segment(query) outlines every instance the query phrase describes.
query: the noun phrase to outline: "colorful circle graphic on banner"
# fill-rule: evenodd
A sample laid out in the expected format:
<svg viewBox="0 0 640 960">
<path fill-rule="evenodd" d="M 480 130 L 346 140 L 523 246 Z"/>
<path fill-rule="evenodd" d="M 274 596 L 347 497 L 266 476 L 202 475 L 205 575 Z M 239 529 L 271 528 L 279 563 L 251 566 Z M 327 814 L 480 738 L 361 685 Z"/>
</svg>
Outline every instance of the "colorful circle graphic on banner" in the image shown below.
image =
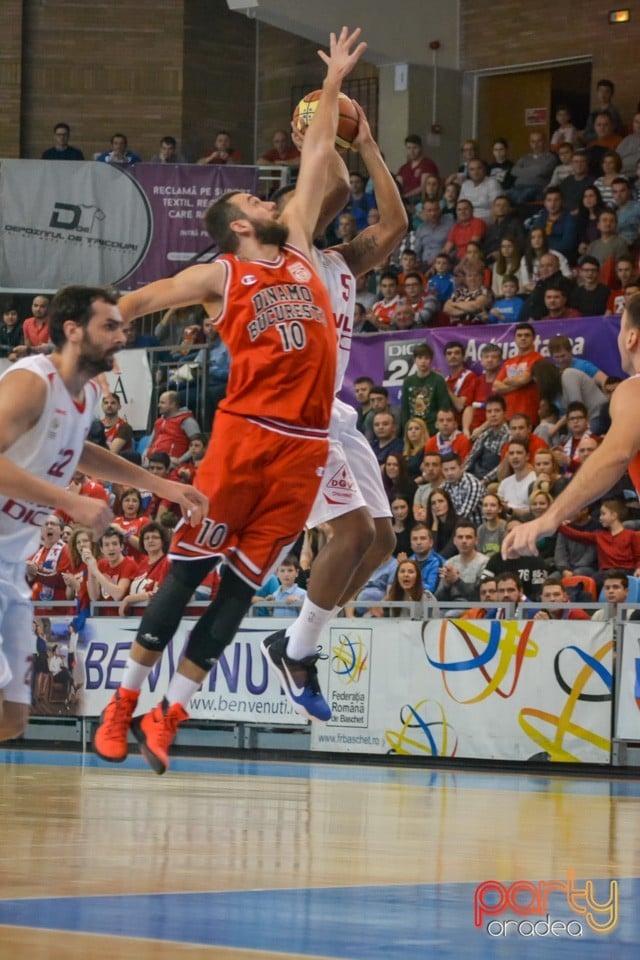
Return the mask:
<svg viewBox="0 0 640 960">
<path fill-rule="evenodd" d="M 414 705 L 408 704 L 403 705 L 400 710 L 400 730 L 386 730 L 385 738 L 390 748 L 389 753 L 401 755 L 455 756 L 458 745 L 457 735 L 448 722 L 442 704 L 425 698 Z"/>
</svg>

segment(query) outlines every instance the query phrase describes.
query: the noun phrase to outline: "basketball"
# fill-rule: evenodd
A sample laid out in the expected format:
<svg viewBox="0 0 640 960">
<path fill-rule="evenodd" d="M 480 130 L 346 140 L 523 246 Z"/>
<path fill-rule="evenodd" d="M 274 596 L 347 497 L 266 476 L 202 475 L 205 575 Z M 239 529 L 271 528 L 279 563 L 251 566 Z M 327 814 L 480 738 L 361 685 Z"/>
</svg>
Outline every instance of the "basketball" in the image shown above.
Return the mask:
<svg viewBox="0 0 640 960">
<path fill-rule="evenodd" d="M 336 144 L 345 149 L 349 149 L 358 132 L 358 116 L 355 106 L 349 97 L 341 91 L 338 102 L 339 114 L 336 140 Z M 320 89 L 306 95 L 297 105 L 294 111 L 292 121 L 295 127 L 302 131 L 311 123 L 317 108 L 317 104 L 322 92 Z"/>
</svg>

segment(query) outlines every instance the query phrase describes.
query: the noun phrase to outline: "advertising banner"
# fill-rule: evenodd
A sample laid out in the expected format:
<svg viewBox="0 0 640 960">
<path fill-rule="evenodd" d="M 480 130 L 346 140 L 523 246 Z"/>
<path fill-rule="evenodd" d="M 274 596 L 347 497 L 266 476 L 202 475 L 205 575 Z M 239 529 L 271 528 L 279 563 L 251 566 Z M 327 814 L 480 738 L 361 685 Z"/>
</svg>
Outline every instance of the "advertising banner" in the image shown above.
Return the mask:
<svg viewBox="0 0 640 960">
<path fill-rule="evenodd" d="M 630 622 L 624 624 L 620 641 L 618 645 L 618 655 L 620 659 L 618 676 L 619 680 L 614 738 L 622 740 L 640 741 L 640 623 Z"/>
</svg>

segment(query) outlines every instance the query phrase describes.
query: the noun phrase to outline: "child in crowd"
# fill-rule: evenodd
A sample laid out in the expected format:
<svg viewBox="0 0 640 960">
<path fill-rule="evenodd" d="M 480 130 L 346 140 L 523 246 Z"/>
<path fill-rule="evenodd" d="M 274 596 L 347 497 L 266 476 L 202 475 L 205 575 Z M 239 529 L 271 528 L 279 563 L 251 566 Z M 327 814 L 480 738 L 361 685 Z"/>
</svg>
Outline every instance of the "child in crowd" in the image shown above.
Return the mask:
<svg viewBox="0 0 640 960">
<path fill-rule="evenodd" d="M 506 522 L 503 518 L 503 504 L 497 494 L 487 493 L 483 499 L 482 506 L 483 521 L 478 528 L 477 550 L 486 556 L 490 557 L 500 553 L 502 543 L 506 530 Z"/>
<path fill-rule="evenodd" d="M 489 322 L 494 323 L 516 323 L 522 310 L 524 301 L 518 295 L 519 284 L 516 276 L 512 275 L 508 275 L 503 278 L 502 284 L 503 296 L 495 301 L 489 313 Z"/>
<path fill-rule="evenodd" d="M 296 582 L 300 569 L 299 560 L 293 555 L 287 555 L 277 569 L 277 577 L 280 585 L 273 595 L 267 597 L 266 600 L 272 600 L 277 604 L 273 609 L 273 615 L 277 617 L 294 618 L 298 615 L 298 608 L 306 596 L 307 591 L 298 586 Z"/>
<path fill-rule="evenodd" d="M 437 311 L 441 310 L 445 302 L 450 298 L 453 293 L 455 286 L 450 257 L 445 253 L 440 253 L 435 259 L 433 267 L 434 272 L 427 284 L 427 297 L 437 301 Z"/>
<path fill-rule="evenodd" d="M 565 143 L 574 144 L 578 136 L 578 131 L 571 121 L 571 114 L 569 108 L 564 105 L 560 105 L 556 111 L 555 117 L 558 127 L 551 137 L 550 144 L 551 150 L 558 151 L 561 144 Z"/>
</svg>

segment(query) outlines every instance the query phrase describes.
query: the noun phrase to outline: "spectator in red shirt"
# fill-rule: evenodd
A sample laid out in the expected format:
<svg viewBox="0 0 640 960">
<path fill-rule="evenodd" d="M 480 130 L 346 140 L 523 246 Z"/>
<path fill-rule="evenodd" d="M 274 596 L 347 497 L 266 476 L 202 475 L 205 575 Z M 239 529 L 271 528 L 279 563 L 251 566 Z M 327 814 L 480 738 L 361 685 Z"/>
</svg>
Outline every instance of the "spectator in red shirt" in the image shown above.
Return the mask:
<svg viewBox="0 0 640 960">
<path fill-rule="evenodd" d="M 457 414 L 458 425 L 461 425 L 463 411 L 472 404 L 476 390 L 477 375 L 467 368 L 464 363 L 465 357 L 465 349 L 463 344 L 457 341 L 449 341 L 444 348 L 446 362 L 449 369 L 449 373 L 445 380 L 454 409 Z"/>
<path fill-rule="evenodd" d="M 33 353 L 48 353 L 52 347 L 49 332 L 49 298 L 43 295 L 37 295 L 32 302 L 33 315 L 23 321 L 23 334 L 24 344 L 16 347 L 14 351 L 18 358 Z"/>
<path fill-rule="evenodd" d="M 568 307 L 568 299 L 564 290 L 558 287 L 550 286 L 544 291 L 544 301 L 546 312 L 541 320 L 553 320 L 571 318 L 577 318 L 582 316 L 581 311 Z"/>
<path fill-rule="evenodd" d="M 450 231 L 443 252 L 450 253 L 454 252 L 458 261 L 462 260 L 466 252 L 468 243 L 473 241 L 480 244 L 486 232 L 486 223 L 473 215 L 473 207 L 469 200 L 458 200 L 456 207 L 457 222 Z"/>
<path fill-rule="evenodd" d="M 435 423 L 437 432 L 427 442 L 425 446 L 425 453 L 439 453 L 443 456 L 452 453 L 457 454 L 463 462 L 471 451 L 471 443 L 468 437 L 458 430 L 456 415 L 453 410 L 440 410 L 437 414 Z"/>
<path fill-rule="evenodd" d="M 136 605 L 146 603 L 150 600 L 166 577 L 170 567 L 170 561 L 167 555 L 169 543 L 169 532 L 167 528 L 154 521 L 147 521 L 140 533 L 140 542 L 141 558 L 138 568 L 137 575 L 131 583 L 129 592 L 122 600 L 119 607 L 119 614 L 123 616 L 140 613 L 131 609 Z"/>
<path fill-rule="evenodd" d="M 236 164 L 242 162 L 242 158 L 238 150 L 232 147 L 231 138 L 227 131 L 221 130 L 216 135 L 214 149 L 196 161 L 199 165 L 211 164 Z"/>
<path fill-rule="evenodd" d="M 113 527 L 109 527 L 101 537 L 100 544 L 103 556 L 101 560 L 96 561 L 93 555 L 87 554 L 85 560 L 88 571 L 88 592 L 92 602 L 110 600 L 120 602 L 129 591 L 131 582 L 137 574 L 138 567 L 135 561 L 129 557 L 125 557 L 123 551 L 124 535 Z M 116 615 L 116 611 L 108 609 L 103 612 L 107 615 Z"/>
<path fill-rule="evenodd" d="M 614 568 L 635 576 L 639 575 L 640 559 L 640 532 L 624 528 L 623 521 L 626 515 L 626 508 L 621 501 L 613 499 L 602 501 L 599 517 L 602 530 L 591 531 L 579 530 L 568 524 L 562 524 L 558 529 L 565 537 L 584 543 L 592 543 L 596 545 L 598 560 L 598 570 L 604 571 Z"/>
<path fill-rule="evenodd" d="M 140 542 L 140 533 L 142 529 L 149 522 L 149 518 L 144 514 L 141 493 L 135 488 L 125 488 L 120 498 L 120 505 L 122 513 L 114 518 L 111 525 L 115 530 L 122 532 L 124 539 L 124 554 L 131 557 L 138 563 L 142 558 Z"/>
<path fill-rule="evenodd" d="M 300 162 L 300 152 L 292 143 L 287 131 L 283 130 L 278 130 L 274 133 L 272 141 L 273 147 L 267 151 L 259 158 L 258 163 L 264 165 L 273 165 L 294 167 L 298 167 Z"/>
<path fill-rule="evenodd" d="M 416 202 L 421 199 L 424 189 L 427 176 L 431 175 L 439 177 L 439 172 L 435 163 L 423 154 L 423 147 L 421 137 L 413 134 L 406 137 L 405 142 L 407 161 L 399 169 L 396 175 L 396 179 L 399 184 L 404 201 Z"/>
<path fill-rule="evenodd" d="M 62 538 L 63 521 L 55 514 L 50 514 L 41 528 L 41 545 L 27 562 L 26 569 L 27 580 L 32 586 L 32 600 L 40 606 L 44 603 L 55 601 L 64 601 L 66 597 L 66 586 L 63 574 L 71 571 L 71 559 L 68 547 Z"/>
<path fill-rule="evenodd" d="M 198 424 L 188 407 L 180 407 L 180 399 L 177 391 L 169 390 L 161 394 L 158 401 L 158 409 L 159 415 L 154 424 L 146 455 L 148 459 L 152 453 L 161 452 L 167 452 L 174 466 L 187 451 L 190 437 L 201 432 Z"/>
<path fill-rule="evenodd" d="M 404 302 L 402 297 L 398 294 L 398 280 L 395 274 L 386 271 L 381 277 L 379 286 L 382 299 L 374 303 L 371 311 L 370 318 L 378 328 L 385 329 L 389 328 L 396 310 Z"/>
<path fill-rule="evenodd" d="M 508 419 L 515 413 L 526 413 L 533 425 L 538 424 L 538 410 L 540 399 L 540 391 L 532 376 L 532 368 L 535 363 L 543 359 L 541 354 L 534 349 L 535 333 L 533 326 L 528 323 L 518 323 L 515 330 L 516 355 L 505 360 L 496 377 L 494 384 L 494 392 L 504 396 L 507 406 Z"/>
<path fill-rule="evenodd" d="M 78 614 L 89 609 L 91 601 L 87 588 L 88 576 L 87 560 L 90 555 L 97 561 L 100 557 L 100 549 L 98 544 L 93 541 L 91 531 L 85 527 L 74 527 L 69 543 L 69 550 L 71 561 L 71 571 L 64 575 L 67 599 L 75 599 Z"/>
<path fill-rule="evenodd" d="M 550 575 L 542 586 L 541 597 L 541 603 L 568 604 L 569 598 L 562 584 L 561 577 L 554 575 Z M 589 615 L 583 610 L 574 607 L 565 609 L 538 610 L 533 616 L 533 620 L 590 620 Z"/>
</svg>

